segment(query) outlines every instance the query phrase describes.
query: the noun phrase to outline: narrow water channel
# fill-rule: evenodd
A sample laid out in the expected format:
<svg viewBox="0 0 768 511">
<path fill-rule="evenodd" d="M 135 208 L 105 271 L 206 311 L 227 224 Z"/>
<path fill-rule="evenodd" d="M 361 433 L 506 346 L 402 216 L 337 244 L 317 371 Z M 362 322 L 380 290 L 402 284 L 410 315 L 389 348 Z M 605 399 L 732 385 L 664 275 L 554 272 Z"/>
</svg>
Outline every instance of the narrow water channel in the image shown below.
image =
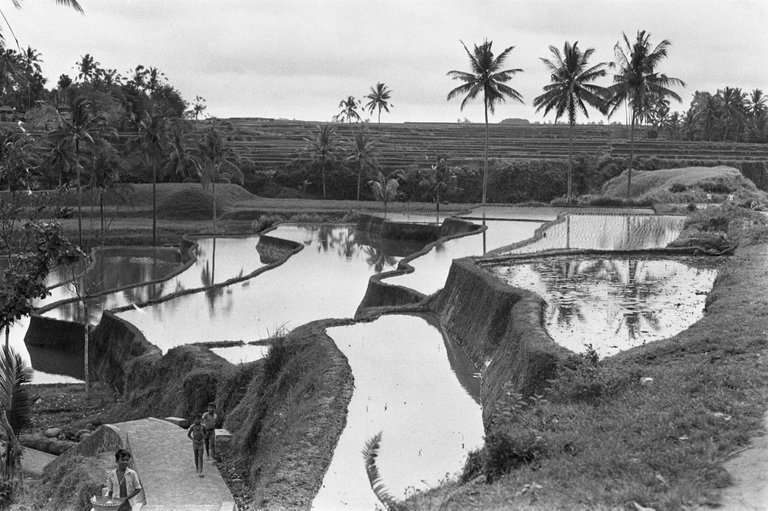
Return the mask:
<svg viewBox="0 0 768 511">
<path fill-rule="evenodd" d="M 481 446 L 483 439 L 482 413 L 478 400 L 479 386 L 463 385 L 459 381 L 472 380 L 473 367 L 461 350 L 454 347 L 441 331 L 421 317 L 394 315 L 382 317 L 373 322 L 331 328 L 327 331 L 348 359 L 355 381 L 355 389 L 348 409 L 347 424 L 340 438 L 321 488 L 311 507 L 319 511 L 333 509 L 376 509 L 377 501 L 369 485 L 361 452 L 367 440 L 382 431 L 382 439 L 377 464 L 383 483 L 399 501 L 409 493 L 435 486 L 444 476 L 461 471 L 468 452 Z"/>
</svg>

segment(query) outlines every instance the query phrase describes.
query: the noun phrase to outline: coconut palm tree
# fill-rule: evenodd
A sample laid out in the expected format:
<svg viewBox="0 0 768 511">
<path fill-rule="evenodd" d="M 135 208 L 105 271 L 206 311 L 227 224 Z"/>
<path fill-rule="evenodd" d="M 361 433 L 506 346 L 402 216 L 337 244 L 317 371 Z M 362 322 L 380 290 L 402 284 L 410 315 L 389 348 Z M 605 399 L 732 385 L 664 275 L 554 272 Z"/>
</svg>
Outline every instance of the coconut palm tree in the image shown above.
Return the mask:
<svg viewBox="0 0 768 511">
<path fill-rule="evenodd" d="M 81 60 L 75 64 L 77 65 L 78 73 L 77 78 L 85 82 L 90 82 L 97 76 L 100 63 L 95 61 L 93 56 L 87 53 L 81 57 Z"/>
<path fill-rule="evenodd" d="M 753 118 L 761 118 L 766 112 L 766 102 L 768 100 L 761 89 L 754 89 L 749 95 L 747 102 L 747 108 L 749 115 Z"/>
<path fill-rule="evenodd" d="M 594 51 L 592 47 L 582 52 L 577 42 L 572 45 L 565 41 L 562 55 L 559 49 L 553 46 L 549 47 L 552 56 L 552 60 L 541 58 L 550 73 L 551 83 L 544 87 L 544 93 L 533 100 L 537 112 L 543 108 L 545 115 L 554 109 L 556 120 L 566 114 L 569 125 L 569 151 L 567 185 L 567 201 L 572 202 L 572 173 L 573 165 L 572 160 L 573 130 L 575 125 L 577 112 L 581 111 L 588 118 L 587 104 L 604 112 L 606 88 L 590 83 L 597 79 L 606 75 L 606 63 L 600 63 L 590 67 L 588 62 Z"/>
<path fill-rule="evenodd" d="M 186 138 L 187 122 L 182 119 L 175 119 L 168 123 L 167 130 L 164 137 L 167 155 L 161 169 L 161 176 L 172 180 L 174 177 L 179 181 L 184 181 L 184 179 L 200 175 L 200 163 L 189 148 Z"/>
<path fill-rule="evenodd" d="M 76 171 L 78 195 L 78 230 L 79 246 L 83 248 L 82 227 L 82 174 L 81 151 L 85 145 L 93 145 L 96 138 L 100 138 L 99 131 L 104 125 L 104 116 L 93 111 L 93 103 L 87 97 L 80 97 L 75 100 L 71 114 L 71 119 L 62 119 L 62 126 L 64 134 L 69 140 L 69 144 L 74 154 L 74 167 Z"/>
<path fill-rule="evenodd" d="M 394 106 L 389 103 L 392 91 L 383 83 L 379 82 L 375 87 L 371 87 L 371 91 L 365 98 L 369 100 L 364 107 L 372 114 L 376 110 L 378 110 L 378 123 L 380 126 L 380 117 L 382 108 L 389 114 L 389 107 Z"/>
<path fill-rule="evenodd" d="M 488 113 L 494 114 L 496 104 L 508 97 L 523 103 L 521 93 L 505 84 L 517 73 L 523 69 L 510 69 L 502 70 L 503 63 L 515 46 L 507 47 L 496 57 L 492 50 L 492 41 L 485 40 L 480 46 L 475 45 L 472 52 L 461 42 L 470 61 L 470 72 L 452 70 L 446 74 L 453 79 L 464 82 L 464 84 L 451 90 L 447 97 L 447 101 L 461 95 L 465 96 L 459 109 L 463 110 L 467 103 L 482 93 L 485 119 L 485 143 L 483 177 L 482 204 L 486 204 L 487 192 L 488 157 Z"/>
<path fill-rule="evenodd" d="M 357 191 L 356 200 L 360 201 L 361 182 L 363 173 L 368 175 L 378 168 L 377 156 L 378 148 L 375 141 L 369 137 L 365 131 L 361 129 L 358 133 L 355 134 L 354 143 L 352 150 L 353 154 L 347 159 L 353 161 L 358 171 L 357 180 Z"/>
<path fill-rule="evenodd" d="M 339 103 L 339 107 L 342 110 L 333 118 L 338 121 L 350 123 L 354 120 L 360 123 L 361 118 L 357 110 L 360 105 L 359 101 L 354 96 L 350 95 Z"/>
<path fill-rule="evenodd" d="M 153 208 L 152 222 L 153 246 L 157 246 L 156 229 L 156 189 L 158 168 L 164 157 L 165 147 L 163 136 L 166 130 L 167 118 L 162 112 L 156 110 L 152 112 L 144 112 L 144 114 L 137 124 L 138 128 L 138 136 L 137 143 L 141 150 L 141 159 L 143 163 L 151 165 L 152 171 L 152 186 Z"/>
<path fill-rule="evenodd" d="M 339 145 L 334 128 L 328 123 L 323 125 L 318 125 L 318 130 L 314 139 L 304 139 L 309 144 L 307 148 L 312 158 L 312 164 L 320 164 L 321 174 L 321 179 L 323 198 L 327 198 L 326 191 L 326 165 L 329 160 L 332 160 L 339 151 Z"/>
<path fill-rule="evenodd" d="M 213 209 L 213 232 L 215 241 L 216 229 L 216 206 L 215 185 L 217 180 L 224 178 L 234 180 L 242 184 L 243 180 L 243 175 L 238 167 L 226 159 L 227 154 L 229 150 L 221 136 L 215 122 L 213 122 L 204 134 L 201 142 L 199 143 L 198 148 L 200 155 L 200 178 L 204 191 L 210 184 L 212 187 Z"/>
<path fill-rule="evenodd" d="M 746 115 L 746 94 L 738 88 L 725 87 L 725 88 L 716 92 L 720 98 L 724 114 L 724 120 L 723 141 L 727 140 L 728 131 L 730 126 L 734 124 L 734 140 L 738 142 L 740 127 Z"/>
<path fill-rule="evenodd" d="M 388 203 L 397 199 L 400 195 L 399 188 L 400 184 L 396 177 L 384 176 L 381 171 L 377 171 L 375 178 L 369 181 L 369 185 L 376 200 L 381 200 L 384 205 L 384 216 L 386 219 Z"/>
<path fill-rule="evenodd" d="M 616 60 L 610 67 L 618 69 L 613 78 L 613 85 L 608 88 L 609 96 L 607 105 L 609 119 L 623 103 L 631 108 L 630 141 L 630 156 L 628 174 L 627 196 L 630 196 L 632 167 L 634 160 L 634 134 L 636 122 L 643 118 L 646 95 L 653 94 L 668 96 L 680 101 L 680 96 L 669 88 L 673 85 L 686 86 L 683 81 L 658 72 L 657 67 L 666 56 L 671 43 L 665 39 L 653 48 L 650 41 L 650 34 L 639 30 L 633 43 L 623 34 L 624 47 L 618 41 L 614 48 Z"/>
</svg>

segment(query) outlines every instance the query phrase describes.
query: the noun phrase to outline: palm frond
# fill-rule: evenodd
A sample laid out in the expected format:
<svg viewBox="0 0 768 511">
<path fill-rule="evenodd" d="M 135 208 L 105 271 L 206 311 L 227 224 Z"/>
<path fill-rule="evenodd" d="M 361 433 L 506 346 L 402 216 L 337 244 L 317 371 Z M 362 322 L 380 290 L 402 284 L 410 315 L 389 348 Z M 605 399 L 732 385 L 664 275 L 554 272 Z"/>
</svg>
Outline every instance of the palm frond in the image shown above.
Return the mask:
<svg viewBox="0 0 768 511">
<path fill-rule="evenodd" d="M 383 484 L 377 465 L 376 461 L 381 442 L 382 432 L 381 431 L 366 441 L 362 454 L 365 461 L 365 466 L 370 485 L 375 495 L 388 511 L 397 511 L 401 509 L 400 505 Z"/>
</svg>

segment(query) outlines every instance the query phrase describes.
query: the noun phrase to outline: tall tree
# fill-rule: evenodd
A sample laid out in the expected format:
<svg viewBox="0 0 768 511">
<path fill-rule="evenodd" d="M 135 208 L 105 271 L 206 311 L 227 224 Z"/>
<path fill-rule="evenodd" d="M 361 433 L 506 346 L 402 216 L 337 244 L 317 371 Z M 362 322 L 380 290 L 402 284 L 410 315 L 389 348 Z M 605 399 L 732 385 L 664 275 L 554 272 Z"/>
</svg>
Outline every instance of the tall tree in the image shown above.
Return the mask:
<svg viewBox="0 0 768 511">
<path fill-rule="evenodd" d="M 750 116 L 754 118 L 760 118 L 766 114 L 766 102 L 768 100 L 761 89 L 754 89 L 749 95 L 747 102 L 747 109 Z"/>
<path fill-rule="evenodd" d="M 650 34 L 639 30 L 633 43 L 623 34 L 624 47 L 618 41 L 614 48 L 616 61 L 610 67 L 618 69 L 613 78 L 613 85 L 609 87 L 608 113 L 611 117 L 622 104 L 626 104 L 631 110 L 630 139 L 630 158 L 628 172 L 627 196 L 630 196 L 632 167 L 634 162 L 634 134 L 636 123 L 643 118 L 647 94 L 656 94 L 664 97 L 669 96 L 681 102 L 680 96 L 669 88 L 676 85 L 685 86 L 683 81 L 658 72 L 657 67 L 666 56 L 671 43 L 665 39 L 653 48 L 650 41 Z"/>
<path fill-rule="evenodd" d="M 567 201 L 571 202 L 572 198 L 573 142 L 573 131 L 576 121 L 577 112 L 581 111 L 588 118 L 587 104 L 605 112 L 605 104 L 606 88 L 590 83 L 597 79 L 606 75 L 606 63 L 600 63 L 590 67 L 588 62 L 594 51 L 593 47 L 582 52 L 577 42 L 572 45 L 565 41 L 562 55 L 557 47 L 549 46 L 552 56 L 552 60 L 541 58 L 550 73 L 551 83 L 544 87 L 544 93 L 534 99 L 534 106 L 539 110 L 544 109 L 545 115 L 554 109 L 556 120 L 566 114 L 569 125 L 569 151 L 567 185 Z"/>
<path fill-rule="evenodd" d="M 98 136 L 98 131 L 104 127 L 104 117 L 93 111 L 93 104 L 88 98 L 80 96 L 74 102 L 70 119 L 62 119 L 62 127 L 74 154 L 74 167 L 76 172 L 78 195 L 78 234 L 79 246 L 83 249 L 82 224 L 82 175 L 83 167 L 81 159 L 82 151 L 86 145 L 94 145 L 94 137 Z"/>
<path fill-rule="evenodd" d="M 378 166 L 377 158 L 378 148 L 376 142 L 368 136 L 369 135 L 362 129 L 355 134 L 354 142 L 352 150 L 353 154 L 347 159 L 354 162 L 356 168 L 358 173 L 357 178 L 357 191 L 356 200 L 360 201 L 361 183 L 363 174 L 370 175 Z"/>
<path fill-rule="evenodd" d="M 151 166 L 152 172 L 152 186 L 153 208 L 152 222 L 153 246 L 157 246 L 156 229 L 156 189 L 158 168 L 164 157 L 164 148 L 163 135 L 166 130 L 167 117 L 161 112 L 157 111 L 151 112 L 144 112 L 143 116 L 138 123 L 138 131 L 139 135 L 137 142 L 142 151 L 142 162 Z"/>
<path fill-rule="evenodd" d="M 450 100 L 461 95 L 465 96 L 460 107 L 461 111 L 471 99 L 475 99 L 482 93 L 485 121 L 485 143 L 483 177 L 482 204 L 486 204 L 487 194 L 488 160 L 488 148 L 489 136 L 488 113 L 494 114 L 497 102 L 504 102 L 506 96 L 522 103 L 523 99 L 520 93 L 506 84 L 522 69 L 510 69 L 502 70 L 505 61 L 514 46 L 507 47 L 496 57 L 492 50 L 492 41 L 485 40 L 480 46 L 475 45 L 472 52 L 461 42 L 470 61 L 470 72 L 452 70 L 447 73 L 451 78 L 465 83 L 450 91 L 446 99 Z"/>
<path fill-rule="evenodd" d="M 717 94 L 720 98 L 723 109 L 723 141 L 728 140 L 728 130 L 733 127 L 734 140 L 738 141 L 740 131 L 746 116 L 746 94 L 738 88 L 725 87 L 724 89 L 718 90 Z"/>
<path fill-rule="evenodd" d="M 353 121 L 361 122 L 361 118 L 357 110 L 360 105 L 359 101 L 355 97 L 350 95 L 339 103 L 339 107 L 342 110 L 333 118 L 338 121 L 350 123 Z"/>
<path fill-rule="evenodd" d="M 87 53 L 81 57 L 80 61 L 76 63 L 78 71 L 77 78 L 85 82 L 92 82 L 98 75 L 98 71 L 100 63 L 95 61 L 94 57 Z"/>
<path fill-rule="evenodd" d="M 369 100 L 364 107 L 372 114 L 376 109 L 378 112 L 378 123 L 380 126 L 380 118 L 382 108 L 389 114 L 389 107 L 394 106 L 389 103 L 392 91 L 383 83 L 378 82 L 375 87 L 371 87 L 371 91 L 365 98 Z"/>
<path fill-rule="evenodd" d="M 213 224 L 214 242 L 216 233 L 216 218 L 217 214 L 215 190 L 215 185 L 217 181 L 224 178 L 237 181 L 242 185 L 243 175 L 239 168 L 228 160 L 227 156 L 230 151 L 220 133 L 219 129 L 214 120 L 204 134 L 198 148 L 201 157 L 200 178 L 203 189 L 207 189 L 208 185 L 212 185 L 213 213 Z"/>
<path fill-rule="evenodd" d="M 168 123 L 167 130 L 164 138 L 166 146 L 166 156 L 161 169 L 161 174 L 163 178 L 173 181 L 174 179 L 182 183 L 186 178 L 195 177 L 200 174 L 200 163 L 191 150 L 189 141 L 187 139 L 187 121 L 177 118 Z"/>
<path fill-rule="evenodd" d="M 397 200 L 400 196 L 399 188 L 400 184 L 396 177 L 384 176 L 381 171 L 377 171 L 375 178 L 369 181 L 369 185 L 376 200 L 381 200 L 384 205 L 384 217 L 386 217 L 388 210 L 388 203 L 392 201 Z"/>
<path fill-rule="evenodd" d="M 327 198 L 326 189 L 326 172 L 328 162 L 333 160 L 339 151 L 339 145 L 335 130 L 331 124 L 325 124 L 317 126 L 317 132 L 314 138 L 305 140 L 308 144 L 307 150 L 310 154 L 312 159 L 312 165 L 320 165 L 323 199 Z"/>
</svg>

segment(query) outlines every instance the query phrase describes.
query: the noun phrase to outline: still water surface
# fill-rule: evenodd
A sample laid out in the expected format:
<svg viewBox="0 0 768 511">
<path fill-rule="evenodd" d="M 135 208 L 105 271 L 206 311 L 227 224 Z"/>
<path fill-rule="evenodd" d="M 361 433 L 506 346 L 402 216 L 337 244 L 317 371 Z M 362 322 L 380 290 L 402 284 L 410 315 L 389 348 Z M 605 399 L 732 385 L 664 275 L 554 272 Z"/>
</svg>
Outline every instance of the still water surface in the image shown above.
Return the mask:
<svg viewBox="0 0 768 511">
<path fill-rule="evenodd" d="M 435 486 L 446 474 L 458 472 L 463 466 L 468 452 L 481 446 L 483 439 L 482 412 L 478 402 L 479 386 L 460 385 L 460 380 L 472 379 L 473 367 L 464 354 L 442 335 L 440 330 L 421 317 L 393 315 L 379 318 L 373 322 L 330 328 L 326 331 L 348 358 L 355 380 L 355 389 L 348 409 L 347 424 L 340 438 L 321 488 L 313 503 L 313 509 L 376 509 L 377 500 L 370 488 L 361 452 L 367 440 L 382 431 L 382 439 L 377 464 L 383 483 L 397 499 L 402 500 L 407 492 Z"/>
<path fill-rule="evenodd" d="M 670 337 L 684 330 L 703 316 L 705 300 L 717 274 L 717 268 L 710 258 L 647 259 L 637 258 L 597 259 L 569 258 L 544 259 L 505 266 L 492 266 L 488 269 L 508 284 L 534 291 L 547 301 L 545 321 L 547 330 L 557 343 L 575 352 L 583 352 L 588 343 L 602 356 L 608 356 L 645 343 Z"/>
<path fill-rule="evenodd" d="M 376 273 L 393 269 L 401 258 L 376 246 L 360 243 L 354 226 L 281 224 L 270 236 L 295 241 L 305 245 L 304 249 L 291 257 L 281 266 L 244 282 L 183 296 L 153 305 L 120 313 L 120 317 L 132 323 L 142 331 L 148 340 L 164 352 L 173 347 L 184 344 L 233 340 L 251 341 L 268 338 L 284 328 L 289 330 L 316 319 L 352 317 L 367 288 L 368 278 Z M 239 360 L 243 353 L 234 353 L 233 358 Z"/>
</svg>

